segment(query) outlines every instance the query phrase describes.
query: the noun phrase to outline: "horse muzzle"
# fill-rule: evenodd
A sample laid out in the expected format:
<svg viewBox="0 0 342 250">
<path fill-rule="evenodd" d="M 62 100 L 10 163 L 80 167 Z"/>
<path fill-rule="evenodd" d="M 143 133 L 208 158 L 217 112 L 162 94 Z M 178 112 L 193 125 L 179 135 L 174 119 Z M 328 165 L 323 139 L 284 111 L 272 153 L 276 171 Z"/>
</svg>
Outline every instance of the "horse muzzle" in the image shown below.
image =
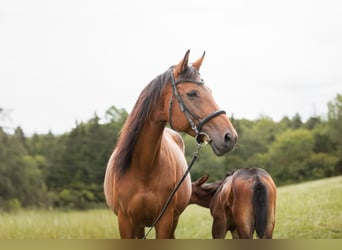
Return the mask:
<svg viewBox="0 0 342 250">
<path fill-rule="evenodd" d="M 214 152 L 217 156 L 221 156 L 225 154 L 234 150 L 238 137 L 238 136 L 235 130 L 231 132 L 226 132 L 223 137 L 215 136 L 213 134 L 212 138 L 211 136 L 209 142 Z"/>
</svg>

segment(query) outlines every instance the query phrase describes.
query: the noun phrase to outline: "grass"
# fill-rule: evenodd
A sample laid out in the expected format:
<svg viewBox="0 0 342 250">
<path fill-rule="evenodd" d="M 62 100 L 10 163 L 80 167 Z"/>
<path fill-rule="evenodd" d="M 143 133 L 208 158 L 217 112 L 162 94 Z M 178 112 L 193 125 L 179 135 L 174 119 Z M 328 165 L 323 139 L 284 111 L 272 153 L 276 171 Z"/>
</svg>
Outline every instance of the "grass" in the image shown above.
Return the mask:
<svg viewBox="0 0 342 250">
<path fill-rule="evenodd" d="M 26 211 L 24 210 L 14 214 L 9 214 L 7 213 L 0 215 L 0 239 L 93 239 L 118 238 L 119 234 L 117 230 L 116 216 L 108 209 L 97 209 L 99 210 L 79 211 L 58 211 L 54 210 L 50 211 L 44 210 L 35 211 L 35 210 Z"/>
<path fill-rule="evenodd" d="M 274 233 L 274 238 L 283 239 L 327 239 L 342 238 L 342 176 L 288 186 L 278 188 L 276 225 Z M 0 239 L 106 239 L 119 238 L 117 226 L 117 217 L 108 209 L 97 209 L 99 210 L 79 211 L 71 211 L 23 210 L 14 214 L 6 213 L 0 214 Z M 176 237 L 180 239 L 211 239 L 211 218 L 209 210 L 194 205 L 190 205 L 184 212 L 181 217 L 176 233 Z M 153 238 L 154 233 L 151 233 L 150 238 Z M 226 238 L 230 238 L 229 233 Z"/>
<path fill-rule="evenodd" d="M 277 218 L 274 236 L 276 238 L 307 239 L 342 239 L 342 176 L 284 187 L 278 189 Z"/>
</svg>

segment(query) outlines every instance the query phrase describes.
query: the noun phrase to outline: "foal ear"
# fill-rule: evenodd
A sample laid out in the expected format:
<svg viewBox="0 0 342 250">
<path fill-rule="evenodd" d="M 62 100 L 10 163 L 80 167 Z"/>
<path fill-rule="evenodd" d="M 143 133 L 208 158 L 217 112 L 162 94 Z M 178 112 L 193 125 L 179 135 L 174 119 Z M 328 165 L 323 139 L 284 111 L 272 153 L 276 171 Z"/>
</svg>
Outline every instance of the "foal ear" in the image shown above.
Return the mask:
<svg viewBox="0 0 342 250">
<path fill-rule="evenodd" d="M 199 186 L 203 185 L 208 179 L 209 177 L 208 173 L 207 175 L 203 176 L 199 179 L 196 181 L 196 185 Z"/>
<path fill-rule="evenodd" d="M 193 68 L 194 67 L 199 71 L 200 68 L 203 61 L 205 54 L 205 50 L 201 58 L 199 58 L 196 62 L 192 63 Z"/>
<path fill-rule="evenodd" d="M 188 50 L 185 54 L 184 58 L 175 66 L 174 71 L 174 77 L 176 77 L 181 74 L 187 69 L 188 65 L 190 50 Z"/>
</svg>

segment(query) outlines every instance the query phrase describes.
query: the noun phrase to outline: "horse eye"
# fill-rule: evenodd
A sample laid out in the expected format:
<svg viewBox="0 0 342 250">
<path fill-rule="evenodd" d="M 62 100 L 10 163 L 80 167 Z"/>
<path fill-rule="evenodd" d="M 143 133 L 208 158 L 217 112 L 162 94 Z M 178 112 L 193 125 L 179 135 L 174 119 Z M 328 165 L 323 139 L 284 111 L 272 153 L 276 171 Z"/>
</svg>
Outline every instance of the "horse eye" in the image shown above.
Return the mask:
<svg viewBox="0 0 342 250">
<path fill-rule="evenodd" d="M 197 97 L 198 95 L 196 91 L 194 90 L 191 91 L 186 93 L 188 95 L 186 96 L 193 97 Z"/>
</svg>

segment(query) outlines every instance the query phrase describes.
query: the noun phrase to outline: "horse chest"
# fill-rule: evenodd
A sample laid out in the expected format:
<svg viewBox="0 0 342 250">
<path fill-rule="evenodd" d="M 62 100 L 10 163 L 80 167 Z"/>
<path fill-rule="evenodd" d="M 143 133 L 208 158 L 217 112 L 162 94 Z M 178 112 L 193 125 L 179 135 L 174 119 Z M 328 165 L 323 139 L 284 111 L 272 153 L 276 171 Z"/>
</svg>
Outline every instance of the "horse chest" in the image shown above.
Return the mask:
<svg viewBox="0 0 342 250">
<path fill-rule="evenodd" d="M 143 190 L 137 190 L 133 188 L 130 192 L 130 195 L 119 197 L 119 206 L 121 211 L 133 220 L 138 222 L 147 221 L 151 221 L 157 216 L 161 209 L 163 204 L 166 201 L 159 196 L 157 192 L 153 191 Z"/>
</svg>

